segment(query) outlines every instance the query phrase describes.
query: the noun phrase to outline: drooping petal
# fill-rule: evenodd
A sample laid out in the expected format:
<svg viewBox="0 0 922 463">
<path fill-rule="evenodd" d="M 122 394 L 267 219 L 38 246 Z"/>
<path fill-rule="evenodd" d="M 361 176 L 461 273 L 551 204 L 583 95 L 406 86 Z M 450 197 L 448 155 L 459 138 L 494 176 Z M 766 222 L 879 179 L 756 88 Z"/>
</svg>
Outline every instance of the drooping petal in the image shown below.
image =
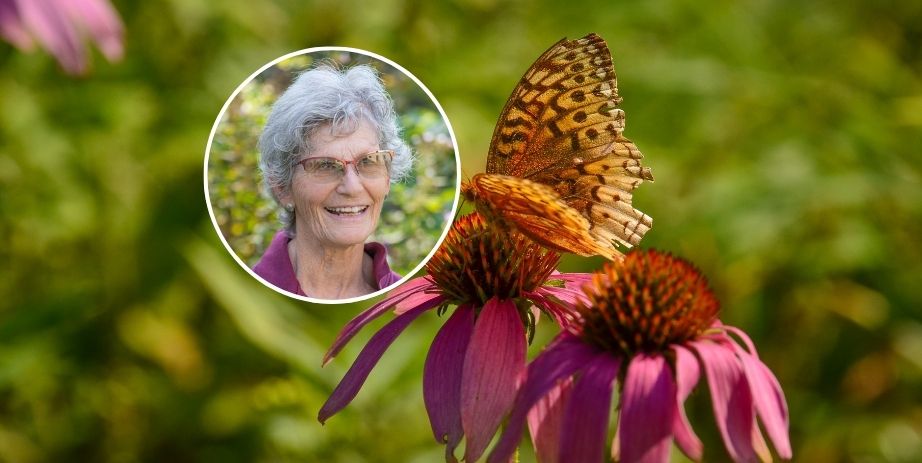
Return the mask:
<svg viewBox="0 0 922 463">
<path fill-rule="evenodd" d="M 477 319 L 464 361 L 461 395 L 461 418 L 466 440 L 464 461 L 475 462 L 484 452 L 504 417 L 512 407 L 520 380 L 525 370 L 526 350 L 526 337 L 524 328 L 515 305 L 512 301 L 493 298 L 487 301 Z"/>
<path fill-rule="evenodd" d="M 352 338 L 361 328 L 386 312 L 399 303 L 414 295 L 418 291 L 423 291 L 432 286 L 430 281 L 429 286 L 420 284 L 412 284 L 411 289 L 398 289 L 395 293 L 382 300 L 370 308 L 362 312 L 344 326 L 323 358 L 323 364 L 328 363 Z M 405 312 L 419 308 L 430 309 L 436 307 L 444 301 L 444 297 L 440 298 L 428 299 L 415 307 L 411 308 Z M 406 284 L 416 283 L 416 279 Z"/>
<path fill-rule="evenodd" d="M 557 463 L 559 456 L 559 446 L 565 408 L 568 401 L 571 396 L 572 386 L 572 378 L 568 377 L 557 383 L 550 392 L 538 401 L 528 414 L 527 418 L 529 430 L 539 463 Z"/>
<path fill-rule="evenodd" d="M 488 463 L 505 463 L 513 456 L 521 436 L 528 412 L 543 397 L 562 379 L 569 377 L 584 367 L 598 352 L 571 333 L 563 332 L 537 357 L 532 361 L 528 368 L 525 382 L 516 399 L 514 407 L 501 438 L 489 456 Z"/>
<path fill-rule="evenodd" d="M 556 271 L 552 273 L 550 278 L 554 278 L 563 280 L 566 286 L 570 288 L 582 291 L 582 286 L 592 280 L 592 273 L 560 273 Z"/>
<path fill-rule="evenodd" d="M 84 45 L 80 42 L 76 28 L 62 16 L 56 5 L 51 2 L 44 1 L 19 1 L 17 2 L 24 25 L 37 38 L 39 43 L 54 56 L 66 71 L 72 73 L 82 73 L 86 67 L 86 53 Z"/>
<path fill-rule="evenodd" d="M 394 313 L 398 315 L 424 303 L 438 296 L 442 293 L 432 280 L 430 276 L 426 276 L 421 278 L 416 278 L 405 283 L 387 295 L 391 298 L 403 295 L 407 293 L 412 292 L 408 297 L 395 304 Z"/>
<path fill-rule="evenodd" d="M 57 7 L 72 21 L 87 31 L 107 59 L 112 60 L 121 58 L 123 51 L 122 43 L 123 27 L 117 13 L 106 0 L 84 0 L 80 1 L 58 0 Z"/>
<path fill-rule="evenodd" d="M 730 456 L 737 462 L 748 462 L 762 460 L 770 460 L 770 455 L 755 421 L 755 411 L 747 380 L 736 354 L 733 349 L 725 345 L 703 340 L 692 343 L 700 358 L 707 376 L 716 421 Z"/>
<path fill-rule="evenodd" d="M 560 463 L 592 463 L 604 461 L 607 428 L 611 411 L 611 403 L 614 381 L 618 374 L 621 362 L 619 358 L 600 352 L 586 366 L 579 378 L 575 379 L 572 393 L 565 410 L 560 440 L 559 459 Z"/>
<path fill-rule="evenodd" d="M 786 459 L 790 459 L 792 455 L 788 432 L 789 424 L 787 405 L 779 383 L 770 370 L 757 358 L 735 344 L 731 344 L 736 350 L 743 367 L 748 382 L 758 415 L 764 426 L 780 457 Z"/>
<path fill-rule="evenodd" d="M 551 279 L 558 278 L 564 281 L 564 286 L 542 286 L 535 289 L 535 292 L 548 296 L 552 296 L 569 306 L 573 305 L 578 301 L 587 302 L 587 295 L 581 288 L 586 282 L 591 280 L 591 274 L 558 274 L 551 276 Z"/>
<path fill-rule="evenodd" d="M 446 460 L 454 461 L 453 453 L 463 436 L 460 411 L 461 395 L 462 367 L 465 355 L 474 327 L 474 310 L 468 303 L 458 307 L 437 334 L 430 348 L 424 367 L 423 387 L 424 399 L 434 436 L 438 442 L 446 444 Z"/>
<path fill-rule="evenodd" d="M 16 1 L 4 0 L 0 2 L 0 36 L 7 40 L 21 50 L 29 50 L 33 47 L 33 42 L 26 29 L 23 24 L 23 20 Z"/>
<path fill-rule="evenodd" d="M 578 302 L 587 302 L 587 295 L 582 290 L 569 288 L 564 288 L 548 288 L 549 292 L 552 292 L 554 296 L 558 298 L 563 302 L 569 305 L 574 305 Z"/>
<path fill-rule="evenodd" d="M 677 388 L 665 357 L 657 354 L 638 354 L 633 358 L 628 366 L 621 399 L 621 408 L 618 437 L 622 462 L 668 463 L 677 394 Z"/>
<path fill-rule="evenodd" d="M 751 339 L 745 332 L 738 328 L 728 325 L 724 325 L 721 323 L 720 327 L 728 333 L 731 333 L 737 336 L 745 345 L 750 355 L 758 358 L 758 354 L 754 344 Z M 728 336 L 727 336 L 728 340 L 733 340 Z"/>
<path fill-rule="evenodd" d="M 571 306 L 567 306 L 559 303 L 552 299 L 547 297 L 547 293 L 541 290 L 537 291 L 524 293 L 523 296 L 533 302 L 535 306 L 548 313 L 559 326 L 564 327 L 569 325 L 576 316 Z"/>
<path fill-rule="evenodd" d="M 350 403 L 354 398 L 367 378 L 371 370 L 377 363 L 385 351 L 390 345 L 409 324 L 429 308 L 422 306 L 396 317 L 377 332 L 372 337 L 363 349 L 353 364 L 322 407 L 318 415 L 318 420 L 322 423 Z"/>
<path fill-rule="evenodd" d="M 563 287 L 550 287 L 546 286 L 542 288 L 554 291 L 556 296 L 566 303 L 571 305 L 575 304 L 577 300 L 586 301 L 587 299 L 586 293 L 582 289 L 585 284 L 591 281 L 592 277 L 592 273 L 553 273 L 550 278 L 562 280 L 564 283 Z"/>
<path fill-rule="evenodd" d="M 673 434 L 678 447 L 692 460 L 700 461 L 703 454 L 703 445 L 691 427 L 684 410 L 684 402 L 698 383 L 700 376 L 700 367 L 697 359 L 691 351 L 679 344 L 672 347 L 676 357 L 675 364 L 677 389 L 676 406 L 673 421 Z"/>
</svg>

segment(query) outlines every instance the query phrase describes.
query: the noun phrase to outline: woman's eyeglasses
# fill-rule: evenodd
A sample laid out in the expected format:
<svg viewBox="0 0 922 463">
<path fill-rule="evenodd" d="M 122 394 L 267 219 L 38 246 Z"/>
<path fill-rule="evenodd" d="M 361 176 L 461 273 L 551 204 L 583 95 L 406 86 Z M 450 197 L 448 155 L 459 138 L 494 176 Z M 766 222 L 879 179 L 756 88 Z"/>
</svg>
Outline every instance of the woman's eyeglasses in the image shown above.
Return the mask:
<svg viewBox="0 0 922 463">
<path fill-rule="evenodd" d="M 393 150 L 378 150 L 351 161 L 345 161 L 330 157 L 315 157 L 303 159 L 297 163 L 301 165 L 311 180 L 324 183 L 339 182 L 345 175 L 345 169 L 351 164 L 359 176 L 365 179 L 378 179 L 388 175 L 391 161 L 395 154 Z"/>
</svg>

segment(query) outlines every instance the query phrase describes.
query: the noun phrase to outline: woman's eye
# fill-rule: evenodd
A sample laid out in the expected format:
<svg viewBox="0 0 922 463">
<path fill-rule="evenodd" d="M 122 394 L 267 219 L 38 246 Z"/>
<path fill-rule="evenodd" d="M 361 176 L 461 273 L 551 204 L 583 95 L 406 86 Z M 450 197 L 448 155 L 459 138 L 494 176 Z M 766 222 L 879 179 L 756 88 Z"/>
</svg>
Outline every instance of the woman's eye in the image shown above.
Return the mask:
<svg viewBox="0 0 922 463">
<path fill-rule="evenodd" d="M 321 171 L 333 171 L 339 169 L 339 163 L 332 160 L 318 160 L 315 164 L 315 169 Z"/>
</svg>

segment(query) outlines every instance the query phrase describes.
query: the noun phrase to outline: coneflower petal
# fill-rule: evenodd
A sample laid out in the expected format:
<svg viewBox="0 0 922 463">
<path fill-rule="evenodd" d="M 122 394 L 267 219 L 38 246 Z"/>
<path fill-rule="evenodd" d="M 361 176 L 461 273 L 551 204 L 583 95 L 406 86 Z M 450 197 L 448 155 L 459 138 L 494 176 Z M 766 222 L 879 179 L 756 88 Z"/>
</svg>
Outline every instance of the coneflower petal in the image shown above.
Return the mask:
<svg viewBox="0 0 922 463">
<path fill-rule="evenodd" d="M 370 372 L 390 345 L 408 325 L 420 315 L 428 310 L 428 307 L 422 306 L 396 317 L 373 335 L 348 371 L 319 411 L 318 419 L 322 424 L 329 418 L 351 402 L 359 391 Z"/>
<path fill-rule="evenodd" d="M 442 293 L 428 275 L 424 277 L 418 278 L 409 281 L 387 295 L 390 299 L 412 292 L 410 295 L 396 304 L 393 311 L 395 315 L 399 315 L 436 297 Z"/>
<path fill-rule="evenodd" d="M 87 31 L 107 59 L 114 60 L 121 58 L 123 51 L 122 39 L 123 33 L 123 28 L 117 13 L 107 1 L 99 0 L 93 0 L 71 1 L 66 0 L 57 2 L 57 6 L 76 23 Z"/>
<path fill-rule="evenodd" d="M 676 408 L 673 420 L 673 432 L 677 445 L 690 459 L 698 461 L 703 457 L 703 444 L 694 432 L 687 418 L 684 408 L 684 402 L 698 383 L 700 376 L 700 367 L 697 359 L 691 351 L 681 345 L 674 345 L 672 349 L 676 357 L 675 361 L 677 392 L 675 404 Z"/>
<path fill-rule="evenodd" d="M 757 358 L 734 344 L 743 366 L 745 374 L 749 384 L 757 413 L 777 451 L 781 458 L 788 459 L 792 457 L 788 431 L 789 424 L 786 402 L 778 381 L 768 368 Z"/>
<path fill-rule="evenodd" d="M 486 302 L 477 319 L 464 361 L 462 376 L 461 403 L 462 423 L 466 438 L 466 444 L 464 460 L 470 462 L 476 461 L 484 452 L 504 417 L 512 407 L 521 378 L 525 370 L 526 352 L 525 331 L 514 301 L 491 298 Z"/>
<path fill-rule="evenodd" d="M 566 407 L 561 435 L 559 462 L 564 463 L 590 463 L 603 461 L 605 455 L 606 437 L 611 409 L 611 404 L 614 381 L 618 374 L 621 362 L 617 358 L 604 354 L 598 354 L 588 364 L 580 377 L 575 380 L 572 393 Z"/>
<path fill-rule="evenodd" d="M 553 288 L 557 297 L 571 305 L 575 305 L 577 301 L 583 301 L 584 303 L 588 301 L 585 291 L 583 290 L 583 286 L 592 280 L 592 273 L 556 273 L 551 275 L 550 279 L 558 279 L 564 281 L 564 287 L 560 288 Z"/>
<path fill-rule="evenodd" d="M 28 2 L 17 2 L 23 22 L 45 48 L 52 53 L 64 69 L 70 73 L 82 73 L 86 68 L 86 50 L 78 35 L 76 28 L 62 16 L 57 6 L 48 2 L 30 1 Z"/>
<path fill-rule="evenodd" d="M 21 13 L 16 1 L 0 1 L 0 37 L 4 38 L 22 50 L 30 50 L 33 46 L 33 42 L 22 22 Z"/>
<path fill-rule="evenodd" d="M 755 421 L 755 410 L 748 383 L 737 355 L 730 347 L 706 340 L 693 342 L 692 346 L 698 353 L 707 376 L 716 421 L 730 456 L 737 462 L 748 462 L 762 460 L 770 460 L 770 455 Z"/>
<path fill-rule="evenodd" d="M 365 325 L 387 312 L 396 305 L 420 292 L 435 286 L 428 279 L 419 278 L 411 281 L 399 289 L 373 306 L 359 314 L 344 326 L 325 355 L 322 362 L 324 364 L 328 363 Z M 415 307 L 411 307 L 403 312 L 419 308 L 432 309 L 448 299 L 444 296 L 439 296 L 431 299 L 426 299 Z"/>
<path fill-rule="evenodd" d="M 534 303 L 538 307 L 550 315 L 554 321 L 561 327 L 565 327 L 569 325 L 574 318 L 574 312 L 570 306 L 564 305 L 548 297 L 553 293 L 543 288 L 540 288 L 532 292 L 523 293 L 523 296 Z"/>
<path fill-rule="evenodd" d="M 562 379 L 567 378 L 583 368 L 599 352 L 569 332 L 563 332 L 539 355 L 529 365 L 526 376 L 527 380 L 518 394 L 514 407 L 501 438 L 489 456 L 488 463 L 503 463 L 508 461 L 513 455 L 520 439 L 528 411 Z"/>
<path fill-rule="evenodd" d="M 468 304 L 463 304 L 456 309 L 437 334 L 431 346 L 424 366 L 423 389 L 424 399 L 434 436 L 438 442 L 447 444 L 446 459 L 452 462 L 454 451 L 463 436 L 460 411 L 462 371 L 458 366 L 463 364 L 466 351 L 473 331 L 475 310 Z"/>
<path fill-rule="evenodd" d="M 535 449 L 538 463 L 559 463 L 560 434 L 563 428 L 563 419 L 566 405 L 572 394 L 572 378 L 566 378 L 553 387 L 550 392 L 538 401 L 528 414 L 527 418 L 529 431 Z"/>
<path fill-rule="evenodd" d="M 622 394 L 618 436 L 622 461 L 646 463 L 668 463 L 677 394 L 677 387 L 665 357 L 658 354 L 638 354 L 629 363 Z"/>
</svg>

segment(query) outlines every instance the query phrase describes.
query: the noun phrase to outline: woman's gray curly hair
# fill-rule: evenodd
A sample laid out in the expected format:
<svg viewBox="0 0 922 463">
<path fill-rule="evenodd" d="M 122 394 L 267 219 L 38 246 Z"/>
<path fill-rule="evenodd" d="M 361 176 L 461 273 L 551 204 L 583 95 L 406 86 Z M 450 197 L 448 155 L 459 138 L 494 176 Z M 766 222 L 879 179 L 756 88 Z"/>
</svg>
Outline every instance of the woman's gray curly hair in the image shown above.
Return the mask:
<svg viewBox="0 0 922 463">
<path fill-rule="evenodd" d="M 356 130 L 362 121 L 367 121 L 376 129 L 381 149 L 393 150 L 395 154 L 390 167 L 390 178 L 392 183 L 400 181 L 409 175 L 413 164 L 413 154 L 402 138 L 393 102 L 384 88 L 376 70 L 369 65 L 358 65 L 340 70 L 327 62 L 300 74 L 295 81 L 275 102 L 259 140 L 259 165 L 263 175 L 263 186 L 281 207 L 280 220 L 289 234 L 294 232 L 294 213 L 285 209 L 280 202 L 277 192 L 290 192 L 294 170 L 303 153 L 310 153 L 312 149 L 310 137 L 321 125 L 330 124 L 333 134 L 349 134 Z"/>
</svg>

